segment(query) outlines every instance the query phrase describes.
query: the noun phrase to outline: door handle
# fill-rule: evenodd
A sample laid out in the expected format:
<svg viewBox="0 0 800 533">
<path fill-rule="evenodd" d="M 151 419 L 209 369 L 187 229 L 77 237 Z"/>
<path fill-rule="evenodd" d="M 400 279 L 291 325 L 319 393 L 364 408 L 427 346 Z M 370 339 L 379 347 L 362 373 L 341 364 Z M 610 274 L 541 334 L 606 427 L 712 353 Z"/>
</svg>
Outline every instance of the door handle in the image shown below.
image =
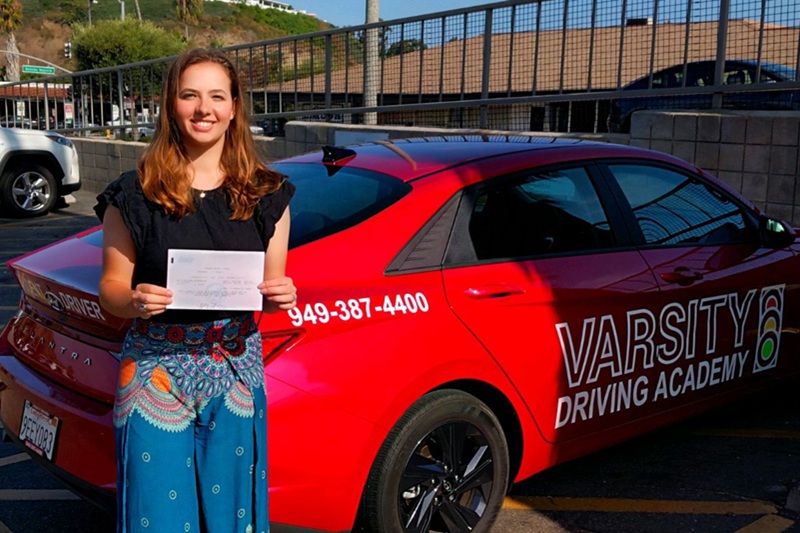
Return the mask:
<svg viewBox="0 0 800 533">
<path fill-rule="evenodd" d="M 671 272 L 660 273 L 661 279 L 668 283 L 681 285 L 682 286 L 687 286 L 703 279 L 703 274 L 692 270 L 686 267 L 677 267 Z"/>
<path fill-rule="evenodd" d="M 523 288 L 517 286 L 499 283 L 501 284 L 492 284 L 468 288 L 464 291 L 467 296 L 477 299 L 494 298 L 499 298 L 526 293 Z"/>
</svg>

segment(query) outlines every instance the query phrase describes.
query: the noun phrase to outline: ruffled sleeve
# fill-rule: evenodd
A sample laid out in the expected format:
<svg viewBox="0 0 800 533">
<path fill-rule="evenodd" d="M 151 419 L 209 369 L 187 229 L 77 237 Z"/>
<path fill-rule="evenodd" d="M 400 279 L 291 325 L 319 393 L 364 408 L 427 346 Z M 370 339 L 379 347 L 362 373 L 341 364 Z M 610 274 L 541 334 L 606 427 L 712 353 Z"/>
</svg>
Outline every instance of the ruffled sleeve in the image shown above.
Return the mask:
<svg viewBox="0 0 800 533">
<path fill-rule="evenodd" d="M 259 208 L 256 214 L 260 220 L 259 228 L 262 234 L 262 239 L 266 244 L 274 233 L 275 225 L 282 216 L 295 192 L 295 186 L 287 180 L 281 186 L 277 191 L 262 198 L 259 203 Z"/>
<path fill-rule="evenodd" d="M 94 211 L 102 223 L 108 205 L 116 207 L 120 211 L 124 224 L 128 229 L 134 242 L 137 252 L 142 249 L 150 218 L 148 204 L 141 187 L 136 170 L 125 173 L 109 184 L 103 192 L 96 197 L 97 203 L 94 207 Z"/>
</svg>

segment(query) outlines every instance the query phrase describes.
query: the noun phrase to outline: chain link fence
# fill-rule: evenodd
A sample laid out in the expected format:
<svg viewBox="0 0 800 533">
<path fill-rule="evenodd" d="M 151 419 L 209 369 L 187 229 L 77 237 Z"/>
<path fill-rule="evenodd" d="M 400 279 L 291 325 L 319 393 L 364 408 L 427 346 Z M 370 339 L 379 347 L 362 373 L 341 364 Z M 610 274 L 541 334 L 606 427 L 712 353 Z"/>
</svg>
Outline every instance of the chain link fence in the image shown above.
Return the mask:
<svg viewBox="0 0 800 533">
<path fill-rule="evenodd" d="M 244 78 L 255 134 L 281 135 L 286 121 L 299 119 L 359 124 L 369 112 L 377 115 L 377 124 L 562 132 L 626 132 L 633 112 L 640 109 L 800 109 L 800 14 L 793 0 L 513 0 L 422 16 L 343 28 L 225 48 Z M 0 86 L 0 125 L 63 130 L 68 133 L 114 135 L 137 139 L 153 135 L 161 80 L 171 58 L 163 59 Z M 368 58 L 374 58 L 375 84 L 366 83 Z"/>
</svg>

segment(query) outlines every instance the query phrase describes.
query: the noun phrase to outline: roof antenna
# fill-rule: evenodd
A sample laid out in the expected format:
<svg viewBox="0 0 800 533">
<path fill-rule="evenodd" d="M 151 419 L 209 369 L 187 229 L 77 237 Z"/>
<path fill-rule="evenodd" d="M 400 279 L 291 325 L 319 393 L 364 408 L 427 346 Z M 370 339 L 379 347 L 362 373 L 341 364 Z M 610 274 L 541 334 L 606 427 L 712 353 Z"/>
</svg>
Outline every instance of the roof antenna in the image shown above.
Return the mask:
<svg viewBox="0 0 800 533">
<path fill-rule="evenodd" d="M 323 154 L 322 164 L 337 166 L 346 162 L 356 156 L 356 152 L 353 150 L 345 148 L 333 146 L 322 146 Z"/>
</svg>

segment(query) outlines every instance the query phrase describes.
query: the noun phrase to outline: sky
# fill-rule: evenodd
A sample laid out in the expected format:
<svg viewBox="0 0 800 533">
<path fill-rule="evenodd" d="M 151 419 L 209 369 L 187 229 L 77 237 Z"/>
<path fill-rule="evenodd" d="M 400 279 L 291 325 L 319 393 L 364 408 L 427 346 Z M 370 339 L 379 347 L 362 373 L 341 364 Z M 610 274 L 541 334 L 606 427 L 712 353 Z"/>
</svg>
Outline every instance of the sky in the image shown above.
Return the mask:
<svg viewBox="0 0 800 533">
<path fill-rule="evenodd" d="M 367 0 L 280 0 L 299 10 L 305 11 L 338 27 L 365 24 Z M 450 10 L 497 3 L 501 0 L 378 0 L 380 18 L 386 21 Z M 715 18 L 719 12 L 719 0 L 662 0 L 659 15 L 660 22 L 672 22 L 670 12 L 678 13 L 682 20 L 688 2 L 693 1 L 692 11 L 697 20 L 705 20 Z M 797 24 L 795 0 L 772 0 L 767 4 L 766 21 L 784 24 Z M 758 21 L 760 1 L 752 0 L 732 0 L 732 18 L 751 18 Z M 612 17 L 607 20 L 602 20 L 600 24 L 619 23 L 620 9 L 621 2 L 617 3 L 610 0 L 603 0 L 600 4 L 616 6 L 610 11 L 601 6 L 600 17 Z M 632 2 L 629 8 L 629 17 L 652 16 L 652 1 Z M 592 0 L 576 0 L 570 3 L 572 12 L 589 12 L 586 7 Z M 558 10 L 562 9 L 563 2 L 544 2 Z"/>
<path fill-rule="evenodd" d="M 366 17 L 366 0 L 281 0 L 296 9 L 305 11 L 338 27 L 364 24 Z M 380 18 L 387 21 L 395 19 L 420 15 L 493 3 L 491 0 L 379 0 L 379 12 Z"/>
</svg>

